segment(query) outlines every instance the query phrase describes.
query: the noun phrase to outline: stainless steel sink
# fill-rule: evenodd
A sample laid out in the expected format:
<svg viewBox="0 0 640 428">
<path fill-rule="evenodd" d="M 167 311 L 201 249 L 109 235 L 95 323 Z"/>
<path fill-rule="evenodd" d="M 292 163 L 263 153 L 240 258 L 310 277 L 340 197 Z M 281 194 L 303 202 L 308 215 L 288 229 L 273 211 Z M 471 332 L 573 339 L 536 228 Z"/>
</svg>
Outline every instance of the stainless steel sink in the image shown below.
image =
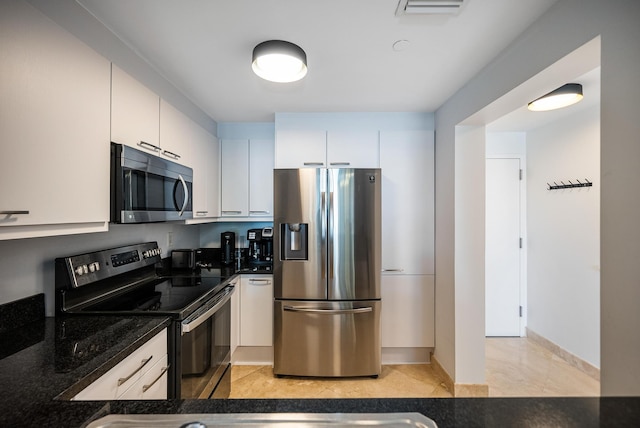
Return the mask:
<svg viewBox="0 0 640 428">
<path fill-rule="evenodd" d="M 364 414 L 350 413 L 305 413 L 219 414 L 211 413 L 209 414 L 177 414 L 165 415 L 161 414 L 121 415 L 114 414 L 103 417 L 89 424 L 86 428 L 144 428 L 149 427 L 186 428 L 227 427 L 231 428 L 280 427 L 284 428 L 297 427 L 305 428 L 328 427 L 399 427 L 437 428 L 436 422 L 419 413 L 368 413 Z"/>
</svg>

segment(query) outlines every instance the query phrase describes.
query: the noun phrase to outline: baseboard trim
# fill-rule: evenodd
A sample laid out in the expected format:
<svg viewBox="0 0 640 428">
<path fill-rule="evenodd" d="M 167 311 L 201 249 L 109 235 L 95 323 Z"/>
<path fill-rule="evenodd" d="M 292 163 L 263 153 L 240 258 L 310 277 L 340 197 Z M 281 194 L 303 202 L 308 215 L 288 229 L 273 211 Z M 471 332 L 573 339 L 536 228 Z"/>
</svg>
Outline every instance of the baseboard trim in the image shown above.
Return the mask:
<svg viewBox="0 0 640 428">
<path fill-rule="evenodd" d="M 436 356 L 432 354 L 431 357 L 431 364 L 436 374 L 442 379 L 446 389 L 450 391 L 454 397 L 488 397 L 489 393 L 489 388 L 488 384 L 471 384 L 455 383 L 449 374 L 439 362 Z"/>
<path fill-rule="evenodd" d="M 273 347 L 237 347 L 231 357 L 232 364 L 239 365 L 262 365 L 273 366 Z"/>
<path fill-rule="evenodd" d="M 566 350 L 555 343 L 533 331 L 527 327 L 526 330 L 526 334 L 529 339 L 539 345 L 548 350 L 572 366 L 596 380 L 600 382 L 600 369 L 586 361 Z"/>
<path fill-rule="evenodd" d="M 407 348 L 383 347 L 381 353 L 382 365 L 405 364 L 430 364 L 430 356 L 433 351 L 433 348 Z"/>
</svg>

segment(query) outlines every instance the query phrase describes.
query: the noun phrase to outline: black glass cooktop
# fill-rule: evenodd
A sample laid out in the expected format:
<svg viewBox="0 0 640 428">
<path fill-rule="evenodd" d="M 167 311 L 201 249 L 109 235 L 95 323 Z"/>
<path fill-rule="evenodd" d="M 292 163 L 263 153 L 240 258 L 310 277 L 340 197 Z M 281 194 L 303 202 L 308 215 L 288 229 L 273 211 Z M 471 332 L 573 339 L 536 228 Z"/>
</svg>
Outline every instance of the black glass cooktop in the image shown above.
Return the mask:
<svg viewBox="0 0 640 428">
<path fill-rule="evenodd" d="M 144 314 L 150 312 L 162 314 L 183 315 L 193 307 L 214 296 L 223 288 L 222 283 L 225 278 L 215 277 L 186 277 L 160 279 L 149 284 L 139 286 L 95 304 L 83 308 L 82 312 L 99 313 L 109 312 L 140 313 Z"/>
</svg>

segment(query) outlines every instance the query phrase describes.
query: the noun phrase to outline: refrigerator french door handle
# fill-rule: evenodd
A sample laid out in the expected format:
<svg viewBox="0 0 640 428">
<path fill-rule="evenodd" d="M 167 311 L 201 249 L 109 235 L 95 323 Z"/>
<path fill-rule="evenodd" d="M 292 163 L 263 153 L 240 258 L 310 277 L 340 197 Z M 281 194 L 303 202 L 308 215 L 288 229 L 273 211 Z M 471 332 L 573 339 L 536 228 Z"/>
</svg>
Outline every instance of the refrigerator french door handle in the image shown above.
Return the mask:
<svg viewBox="0 0 640 428">
<path fill-rule="evenodd" d="M 326 192 L 322 190 L 321 195 L 321 205 L 320 210 L 322 214 L 321 219 L 322 235 L 322 240 L 325 244 L 321 248 L 320 254 L 321 262 L 321 277 L 323 280 L 326 278 L 327 264 L 327 256 L 325 247 L 327 238 L 328 226 L 325 213 L 326 213 Z"/>
<path fill-rule="evenodd" d="M 321 309 L 305 307 L 289 306 L 283 306 L 283 311 L 295 312 L 299 312 L 321 314 L 326 314 L 330 315 L 335 314 L 358 314 L 372 312 L 374 308 L 370 307 L 366 307 L 351 309 Z"/>
<path fill-rule="evenodd" d="M 328 222 L 328 228 L 327 232 L 328 236 L 328 277 L 331 282 L 334 278 L 334 232 L 334 221 L 333 223 L 334 207 L 333 201 L 334 199 L 334 192 L 330 190 L 329 195 Z M 333 287 L 333 284 L 330 284 L 330 287 Z"/>
</svg>

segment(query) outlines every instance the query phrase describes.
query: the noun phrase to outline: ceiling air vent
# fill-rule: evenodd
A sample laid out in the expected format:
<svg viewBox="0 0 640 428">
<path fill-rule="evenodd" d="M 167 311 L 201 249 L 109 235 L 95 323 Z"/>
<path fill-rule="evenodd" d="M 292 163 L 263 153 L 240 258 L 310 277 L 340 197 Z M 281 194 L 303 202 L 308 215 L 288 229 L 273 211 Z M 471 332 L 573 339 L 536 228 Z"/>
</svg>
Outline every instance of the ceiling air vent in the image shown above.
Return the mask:
<svg viewBox="0 0 640 428">
<path fill-rule="evenodd" d="M 396 12 L 396 16 L 410 15 L 454 14 L 452 15 L 458 14 L 465 0 L 400 0 Z"/>
</svg>

